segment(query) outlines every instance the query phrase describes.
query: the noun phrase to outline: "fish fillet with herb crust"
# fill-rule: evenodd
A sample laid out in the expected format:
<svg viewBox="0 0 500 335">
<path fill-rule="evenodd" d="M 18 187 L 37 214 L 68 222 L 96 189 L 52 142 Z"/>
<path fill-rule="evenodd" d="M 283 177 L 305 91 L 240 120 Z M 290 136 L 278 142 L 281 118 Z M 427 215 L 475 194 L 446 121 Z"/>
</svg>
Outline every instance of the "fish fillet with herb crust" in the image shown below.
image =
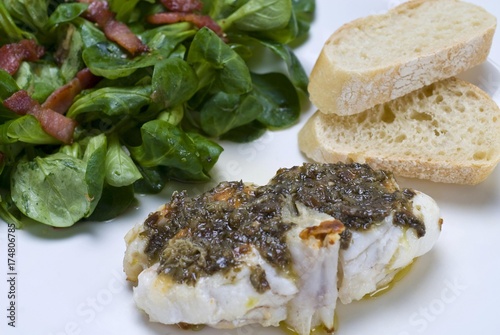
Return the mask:
<svg viewBox="0 0 500 335">
<path fill-rule="evenodd" d="M 288 169 L 280 169 L 267 185 L 261 186 L 239 182 L 223 182 L 210 191 L 191 198 L 182 192 L 174 193 L 170 201 L 127 233 L 124 267 L 128 279 L 135 284 L 134 298 L 138 307 L 154 321 L 169 324 L 207 325 L 217 328 L 233 328 L 249 324 L 276 326 L 283 323 L 301 335 L 306 335 L 318 327 L 332 333 L 336 301 L 349 302 L 375 290 L 393 278 L 394 274 L 431 248 L 440 233 L 439 209 L 431 198 L 417 191 L 399 188 L 391 174 L 358 164 L 306 164 Z"/>
</svg>

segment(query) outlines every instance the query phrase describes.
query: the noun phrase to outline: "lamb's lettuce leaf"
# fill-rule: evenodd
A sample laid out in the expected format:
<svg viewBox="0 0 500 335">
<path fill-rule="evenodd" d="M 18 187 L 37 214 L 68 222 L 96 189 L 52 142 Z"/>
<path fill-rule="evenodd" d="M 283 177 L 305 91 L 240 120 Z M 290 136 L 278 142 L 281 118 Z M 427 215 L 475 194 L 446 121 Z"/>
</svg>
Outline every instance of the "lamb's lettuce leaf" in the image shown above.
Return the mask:
<svg viewBox="0 0 500 335">
<path fill-rule="evenodd" d="M 288 23 L 292 14 L 292 2 L 289 0 L 249 0 L 247 1 L 236 1 L 236 6 L 238 7 L 232 14 L 220 21 L 219 20 L 221 27 L 225 30 L 229 29 L 233 24 L 237 29 L 245 31 L 260 31 L 271 30 L 285 27 Z"/>
<path fill-rule="evenodd" d="M 136 86 L 134 87 L 105 87 L 93 90 L 79 96 L 71 106 L 67 114 L 68 117 L 75 118 L 82 114 L 88 113 L 92 113 L 104 116 L 120 116 L 131 115 L 139 113 L 143 107 L 148 105 L 151 101 L 151 86 Z"/>
<path fill-rule="evenodd" d="M 0 100 L 4 100 L 11 96 L 14 93 L 20 89 L 17 83 L 11 75 L 4 70 L 0 68 Z"/>
<path fill-rule="evenodd" d="M 117 136 L 111 136 L 108 146 L 108 148 L 105 159 L 105 179 L 107 184 L 114 187 L 121 187 L 131 185 L 136 181 L 143 177 L 128 153 L 124 149 Z"/>
<path fill-rule="evenodd" d="M 152 99 L 158 108 L 163 109 L 180 105 L 186 102 L 195 94 L 198 89 L 198 78 L 194 70 L 187 62 L 180 58 L 174 57 L 163 60 L 155 65 L 152 80 L 152 88 L 153 92 L 151 95 Z"/>
<path fill-rule="evenodd" d="M 142 142 L 140 146 L 134 146 L 129 148 L 132 158 L 144 167 L 164 166 L 181 171 L 192 180 L 206 179 L 208 172 L 207 167 L 211 169 L 211 164 L 206 164 L 214 159 L 217 160 L 222 150 L 218 145 L 206 139 L 197 138 L 191 137 L 179 128 L 163 120 L 154 120 L 146 123 L 141 127 L 141 134 Z M 207 154 L 211 156 L 207 160 Z M 203 149 L 200 154 L 199 148 Z M 197 139 L 196 143 L 193 139 Z"/>
<path fill-rule="evenodd" d="M 216 91 L 221 91 L 232 94 L 244 94 L 250 91 L 252 87 L 250 72 L 244 60 L 233 50 L 220 39 L 214 32 L 207 28 L 203 28 L 198 31 L 193 40 L 187 56 L 187 61 L 193 66 L 200 81 L 200 87 L 207 86 Z"/>
<path fill-rule="evenodd" d="M 84 161 L 62 153 L 57 153 L 46 157 L 36 157 L 32 160 L 23 159 L 17 165 L 11 179 L 11 185 L 12 199 L 23 214 L 32 219 L 45 224 L 57 227 L 67 227 L 82 219 L 89 213 L 92 200 L 89 196 L 89 188 L 85 176 L 86 167 Z"/>
<path fill-rule="evenodd" d="M 19 88 L 27 91 L 30 95 L 33 98 L 41 103 L 56 89 L 65 84 L 65 83 L 61 75 L 60 69 L 57 65 L 48 63 L 37 63 L 23 62 L 15 76 Z"/>
<path fill-rule="evenodd" d="M 21 29 L 15 24 L 14 20 L 9 12 L 6 7 L 4 2 L 0 0 L 0 44 L 4 44 L 16 42 L 22 39 L 27 38 L 34 38 L 34 36 L 30 33 Z"/>
<path fill-rule="evenodd" d="M 13 19 L 21 23 L 22 27 L 25 30 L 33 32 L 45 32 L 44 28 L 48 22 L 49 18 L 49 6 L 50 0 L 2 0 L 3 3 Z"/>
<path fill-rule="evenodd" d="M 91 138 L 88 143 L 82 159 L 86 166 L 85 171 L 85 181 L 88 187 L 88 198 L 91 200 L 89 209 L 85 215 L 85 217 L 90 216 L 98 205 L 102 195 L 105 177 L 106 176 L 102 172 L 106 167 L 105 162 L 107 154 L 107 139 L 104 133 Z"/>
<path fill-rule="evenodd" d="M 32 144 L 59 144 L 60 142 L 45 132 L 42 128 L 39 121 L 33 115 L 26 115 L 24 116 L 18 117 L 8 121 L 0 125 L 0 144 L 9 144 L 17 142 L 22 142 Z"/>
</svg>

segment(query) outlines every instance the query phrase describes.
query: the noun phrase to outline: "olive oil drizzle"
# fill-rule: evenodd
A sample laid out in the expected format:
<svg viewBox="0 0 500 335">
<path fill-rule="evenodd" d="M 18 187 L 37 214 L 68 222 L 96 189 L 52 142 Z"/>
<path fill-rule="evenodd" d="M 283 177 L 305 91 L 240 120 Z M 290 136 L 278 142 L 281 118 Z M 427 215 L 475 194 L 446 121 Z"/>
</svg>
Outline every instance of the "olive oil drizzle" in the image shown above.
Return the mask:
<svg viewBox="0 0 500 335">
<path fill-rule="evenodd" d="M 316 327 L 311 330 L 310 335 L 329 335 L 336 334 L 334 333 L 338 330 L 339 324 L 338 317 L 336 313 L 334 315 L 333 325 L 333 329 L 329 330 L 328 330 L 322 325 Z M 281 322 L 280 325 L 280 329 L 284 331 L 285 334 L 290 335 L 298 335 L 297 331 L 290 326 L 285 322 Z"/>
<path fill-rule="evenodd" d="M 410 273 L 414 263 L 415 263 L 415 259 L 413 262 L 406 266 L 401 269 L 396 273 L 391 281 L 385 285 L 370 293 L 363 297 L 363 299 L 369 299 L 378 297 L 390 291 L 393 287 Z"/>
</svg>

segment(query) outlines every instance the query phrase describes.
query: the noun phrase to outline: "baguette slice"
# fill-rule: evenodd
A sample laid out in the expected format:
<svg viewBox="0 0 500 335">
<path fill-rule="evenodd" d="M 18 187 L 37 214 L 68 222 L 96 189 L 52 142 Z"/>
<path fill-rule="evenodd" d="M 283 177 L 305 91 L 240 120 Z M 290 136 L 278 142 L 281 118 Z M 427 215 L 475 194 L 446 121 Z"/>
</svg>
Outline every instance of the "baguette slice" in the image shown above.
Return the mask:
<svg viewBox="0 0 500 335">
<path fill-rule="evenodd" d="M 376 15 L 358 19 L 343 26 L 330 37 L 323 47 L 310 76 L 309 92 L 311 101 L 321 112 L 347 115 L 359 113 L 376 105 L 399 97 L 437 81 L 451 77 L 485 61 L 489 53 L 496 25 L 496 18 L 481 7 L 456 0 L 414 0 L 403 4 L 382 15 Z"/>
<path fill-rule="evenodd" d="M 354 162 L 367 163 L 374 168 L 389 170 L 400 176 L 441 182 L 473 185 L 481 182 L 490 174 L 500 160 L 500 110 L 494 101 L 483 91 L 470 83 L 454 78 L 450 78 L 425 87 L 409 94 L 356 115 L 344 116 L 316 112 L 299 132 L 298 138 L 301 151 L 316 162 Z"/>
</svg>

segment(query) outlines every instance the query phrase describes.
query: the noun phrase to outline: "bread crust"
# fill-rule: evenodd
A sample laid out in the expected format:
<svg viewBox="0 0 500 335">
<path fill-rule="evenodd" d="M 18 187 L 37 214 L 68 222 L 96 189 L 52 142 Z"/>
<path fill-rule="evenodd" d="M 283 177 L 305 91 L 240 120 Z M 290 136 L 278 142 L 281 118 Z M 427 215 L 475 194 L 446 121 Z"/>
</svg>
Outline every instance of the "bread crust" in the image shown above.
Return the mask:
<svg viewBox="0 0 500 335">
<path fill-rule="evenodd" d="M 445 1 L 460 2 L 455 0 L 412 0 L 390 10 L 387 14 L 366 17 L 358 19 L 344 25 L 331 35 L 325 44 L 310 75 L 309 92 L 312 103 L 322 112 L 327 114 L 332 113 L 343 115 L 357 114 L 374 106 L 397 98 L 437 81 L 454 76 L 485 61 L 489 53 L 496 27 L 496 19 L 480 7 L 470 4 L 471 9 L 482 11 L 485 16 L 491 16 L 491 22 L 485 30 L 477 32 L 475 36 L 462 40 L 451 45 L 444 45 L 438 50 L 428 53 L 415 53 L 398 62 L 389 62 L 383 65 L 365 69 L 355 68 L 347 68 L 338 59 L 333 56 L 333 51 L 340 40 L 349 38 L 351 32 L 363 25 L 369 25 L 371 21 L 378 22 L 389 19 L 392 15 L 401 15 L 417 8 L 424 3 Z M 387 41 L 395 44 L 399 41 Z"/>
</svg>

